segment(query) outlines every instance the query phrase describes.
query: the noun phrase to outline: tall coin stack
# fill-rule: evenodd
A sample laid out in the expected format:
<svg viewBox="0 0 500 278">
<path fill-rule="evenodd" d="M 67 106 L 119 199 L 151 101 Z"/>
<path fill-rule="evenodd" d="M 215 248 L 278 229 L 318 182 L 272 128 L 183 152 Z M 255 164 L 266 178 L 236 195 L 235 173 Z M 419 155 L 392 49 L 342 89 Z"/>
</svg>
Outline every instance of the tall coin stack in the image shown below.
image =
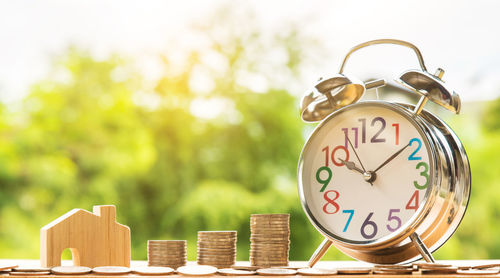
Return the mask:
<svg viewBox="0 0 500 278">
<path fill-rule="evenodd" d="M 237 231 L 199 231 L 198 234 L 197 257 L 197 263 L 201 265 L 210 265 L 219 268 L 228 268 L 235 264 L 236 258 L 236 253 Z"/>
<path fill-rule="evenodd" d="M 290 241 L 289 238 L 290 233 L 289 226 L 290 214 L 252 214 L 250 220 L 250 227 L 251 231 L 250 242 L 250 261 L 252 266 L 262 266 L 266 267 L 277 266 L 288 266 L 288 258 Z"/>
<path fill-rule="evenodd" d="M 170 267 L 175 269 L 181 266 L 186 265 L 187 259 L 187 245 L 186 240 L 148 240 L 147 244 L 148 258 L 148 266 L 165 266 Z"/>
</svg>

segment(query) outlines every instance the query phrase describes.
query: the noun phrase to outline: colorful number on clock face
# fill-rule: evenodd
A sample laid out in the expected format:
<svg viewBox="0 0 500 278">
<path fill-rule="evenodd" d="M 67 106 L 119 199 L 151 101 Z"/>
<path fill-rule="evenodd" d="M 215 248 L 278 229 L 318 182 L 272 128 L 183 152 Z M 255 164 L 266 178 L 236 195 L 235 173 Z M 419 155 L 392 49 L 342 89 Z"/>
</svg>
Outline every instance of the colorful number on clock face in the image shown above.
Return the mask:
<svg viewBox="0 0 500 278">
<path fill-rule="evenodd" d="M 323 227 L 336 236 L 345 240 L 361 242 L 373 241 L 395 232 L 411 219 L 421 205 L 431 182 L 432 170 L 430 159 L 431 155 L 426 140 L 410 120 L 398 112 L 383 105 L 364 103 L 345 110 L 326 122 L 322 126 L 310 140 L 303 155 L 302 177 L 303 195 L 312 215 Z M 367 183 L 362 172 L 374 171 L 378 168 L 375 179 Z M 397 156 L 382 166 L 386 160 L 403 148 Z M 350 169 L 344 164 L 348 161 L 359 169 Z"/>
</svg>

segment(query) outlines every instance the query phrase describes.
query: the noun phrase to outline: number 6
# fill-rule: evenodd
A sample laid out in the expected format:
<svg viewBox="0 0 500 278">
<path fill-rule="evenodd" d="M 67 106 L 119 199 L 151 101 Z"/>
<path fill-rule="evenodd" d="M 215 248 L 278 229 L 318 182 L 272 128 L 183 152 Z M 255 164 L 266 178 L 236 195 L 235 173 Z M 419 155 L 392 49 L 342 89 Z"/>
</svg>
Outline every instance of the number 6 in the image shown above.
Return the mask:
<svg viewBox="0 0 500 278">
<path fill-rule="evenodd" d="M 374 213 L 372 211 L 365 220 L 362 225 L 360 231 L 362 236 L 367 239 L 370 239 L 374 238 L 377 233 L 378 229 L 376 224 L 374 221 L 370 221 L 370 220 Z M 372 226 L 373 227 L 373 231 L 371 234 L 367 234 L 364 229 L 368 226 Z"/>
</svg>

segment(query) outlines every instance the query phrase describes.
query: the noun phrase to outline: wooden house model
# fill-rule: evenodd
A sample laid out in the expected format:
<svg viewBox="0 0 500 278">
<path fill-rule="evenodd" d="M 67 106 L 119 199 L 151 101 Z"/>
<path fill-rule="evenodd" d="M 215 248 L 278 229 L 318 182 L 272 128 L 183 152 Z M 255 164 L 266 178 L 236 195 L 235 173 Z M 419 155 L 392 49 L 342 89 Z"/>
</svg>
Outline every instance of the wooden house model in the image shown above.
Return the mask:
<svg viewBox="0 0 500 278">
<path fill-rule="evenodd" d="M 73 264 L 76 266 L 85 266 L 89 267 L 104 266 L 130 266 L 131 252 L 130 228 L 116 222 L 116 210 L 115 206 L 109 205 L 104 206 L 94 206 L 93 213 L 82 209 L 74 209 L 63 215 L 41 229 L 40 259 L 42 267 L 51 267 L 61 265 L 61 255 L 64 250 L 69 248 L 72 253 Z"/>
</svg>

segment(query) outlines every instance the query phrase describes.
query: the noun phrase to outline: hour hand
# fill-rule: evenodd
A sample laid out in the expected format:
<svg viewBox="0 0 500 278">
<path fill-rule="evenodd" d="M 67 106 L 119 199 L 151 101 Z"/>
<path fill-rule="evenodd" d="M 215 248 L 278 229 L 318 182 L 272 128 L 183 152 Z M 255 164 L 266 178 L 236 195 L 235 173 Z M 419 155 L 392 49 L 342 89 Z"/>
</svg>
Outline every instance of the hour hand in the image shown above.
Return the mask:
<svg viewBox="0 0 500 278">
<path fill-rule="evenodd" d="M 339 158 L 340 161 L 350 170 L 354 170 L 362 174 L 364 174 L 364 171 L 355 165 L 355 163 L 351 161 L 346 161 L 342 159 Z"/>
</svg>

